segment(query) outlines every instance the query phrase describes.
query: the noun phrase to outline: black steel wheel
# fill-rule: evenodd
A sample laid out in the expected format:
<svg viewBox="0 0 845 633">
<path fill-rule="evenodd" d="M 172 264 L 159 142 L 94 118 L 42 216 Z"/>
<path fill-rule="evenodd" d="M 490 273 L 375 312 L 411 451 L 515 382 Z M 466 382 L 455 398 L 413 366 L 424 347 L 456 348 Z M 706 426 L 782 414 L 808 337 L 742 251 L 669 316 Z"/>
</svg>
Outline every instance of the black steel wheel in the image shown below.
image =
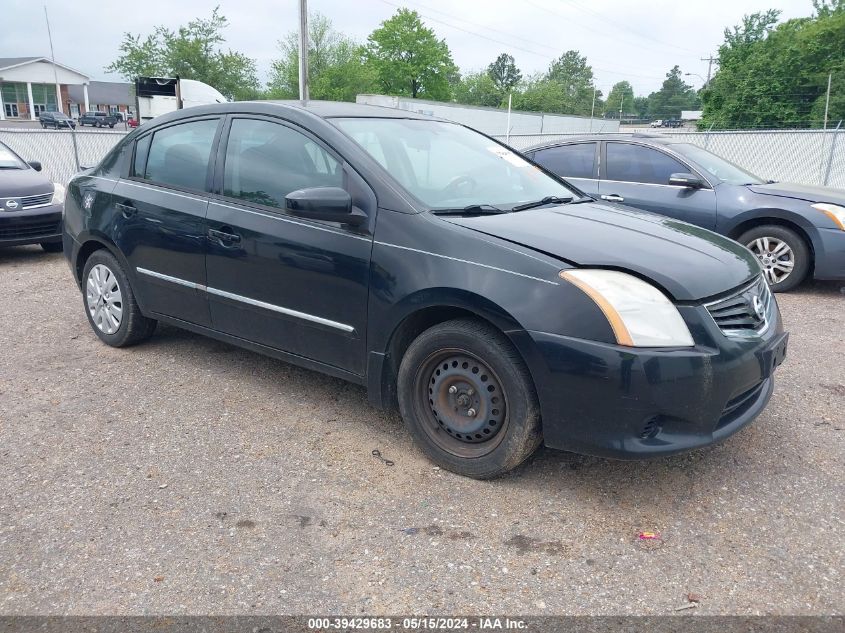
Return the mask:
<svg viewBox="0 0 845 633">
<path fill-rule="evenodd" d="M 541 442 L 539 407 L 530 376 L 521 358 L 506 338 L 492 326 L 480 321 L 462 319 L 439 324 L 424 332 L 410 345 L 400 365 L 398 387 L 400 409 L 411 434 L 427 455 L 438 465 L 463 475 L 478 478 L 492 478 L 513 469 L 530 456 Z"/>
</svg>

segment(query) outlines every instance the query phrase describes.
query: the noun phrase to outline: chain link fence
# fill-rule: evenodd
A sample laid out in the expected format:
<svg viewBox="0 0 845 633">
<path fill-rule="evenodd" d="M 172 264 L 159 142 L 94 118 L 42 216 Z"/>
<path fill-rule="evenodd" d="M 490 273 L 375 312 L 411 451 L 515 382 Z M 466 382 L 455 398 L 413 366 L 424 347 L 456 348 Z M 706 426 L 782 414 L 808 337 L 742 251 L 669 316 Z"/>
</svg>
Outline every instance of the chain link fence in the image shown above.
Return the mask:
<svg viewBox="0 0 845 633">
<path fill-rule="evenodd" d="M 0 129 L 0 140 L 27 161 L 41 161 L 42 171 L 51 181 L 66 184 L 79 169 L 96 165 L 127 133 L 122 131 L 77 131 L 73 133 L 67 130 Z"/>
<path fill-rule="evenodd" d="M 715 153 L 765 179 L 813 185 L 823 185 L 845 189 L 845 127 L 830 130 L 734 131 L 703 132 L 675 131 L 661 132 L 676 139 L 697 145 Z M 77 165 L 84 167 L 96 165 L 126 133 L 122 131 L 78 131 L 73 134 L 66 130 L 0 129 L 0 139 L 27 161 L 37 160 L 42 163 L 44 173 L 55 182 L 66 183 L 78 171 Z M 510 135 L 509 144 L 517 150 L 523 150 L 536 144 L 572 138 L 565 134 Z M 499 140 L 505 141 L 505 136 L 498 136 Z"/>
<path fill-rule="evenodd" d="M 845 189 L 845 128 L 840 127 L 826 131 L 820 130 L 717 131 L 710 132 L 662 131 L 657 133 L 702 147 L 738 165 L 761 178 L 784 182 L 792 182 L 810 185 L 823 185 Z M 511 135 L 508 142 L 515 149 L 524 150 L 534 145 L 572 138 L 572 135 L 550 134 L 536 135 Z M 642 130 L 626 130 L 626 132 L 656 133 L 646 128 Z M 505 136 L 496 136 L 498 140 L 505 141 Z"/>
</svg>

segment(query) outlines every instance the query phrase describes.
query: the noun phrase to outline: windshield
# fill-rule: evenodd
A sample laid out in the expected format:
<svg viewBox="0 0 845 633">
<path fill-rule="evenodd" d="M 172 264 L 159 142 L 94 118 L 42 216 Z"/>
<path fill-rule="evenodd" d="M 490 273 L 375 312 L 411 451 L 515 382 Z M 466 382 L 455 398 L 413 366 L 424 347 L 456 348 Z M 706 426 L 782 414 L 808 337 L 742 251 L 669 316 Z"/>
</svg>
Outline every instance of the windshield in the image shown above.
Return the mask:
<svg viewBox="0 0 845 633">
<path fill-rule="evenodd" d="M 520 204 L 540 200 L 548 197 L 569 198 L 577 197 L 576 193 L 543 172 L 518 154 L 482 135 L 460 125 L 436 121 L 375 118 L 335 119 L 336 125 L 349 135 L 410 192 L 431 209 L 450 209 L 481 205 L 490 205 L 507 211 Z"/>
<path fill-rule="evenodd" d="M 671 145 L 671 149 L 694 162 L 702 169 L 711 175 L 726 183 L 735 185 L 754 184 L 763 184 L 765 181 L 722 158 L 698 146 L 686 143 L 676 143 Z"/>
<path fill-rule="evenodd" d="M 6 146 L 0 143 L 0 169 L 23 169 L 27 168 L 27 164 L 23 161 Z"/>
</svg>

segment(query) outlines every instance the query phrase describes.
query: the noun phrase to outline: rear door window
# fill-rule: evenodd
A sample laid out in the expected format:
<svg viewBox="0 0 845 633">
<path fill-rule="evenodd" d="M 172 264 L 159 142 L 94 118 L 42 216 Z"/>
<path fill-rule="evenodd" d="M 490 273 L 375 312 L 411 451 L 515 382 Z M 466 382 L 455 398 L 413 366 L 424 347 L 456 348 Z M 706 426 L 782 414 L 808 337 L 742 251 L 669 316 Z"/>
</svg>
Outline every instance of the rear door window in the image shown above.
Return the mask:
<svg viewBox="0 0 845 633">
<path fill-rule="evenodd" d="M 207 119 L 173 125 L 155 132 L 150 143 L 143 178 L 156 184 L 169 185 L 194 190 L 205 191 L 211 151 L 219 121 L 218 119 Z M 139 157 L 136 150 L 136 164 Z"/>
<path fill-rule="evenodd" d="M 595 162 L 595 153 L 596 143 L 590 142 L 566 145 L 538 150 L 533 157 L 535 161 L 553 173 L 562 177 L 592 179 L 596 179 Z"/>
<path fill-rule="evenodd" d="M 608 142 L 606 146 L 606 179 L 614 181 L 668 185 L 671 174 L 690 172 L 687 167 L 670 156 L 658 150 L 640 145 L 616 142 Z"/>
</svg>

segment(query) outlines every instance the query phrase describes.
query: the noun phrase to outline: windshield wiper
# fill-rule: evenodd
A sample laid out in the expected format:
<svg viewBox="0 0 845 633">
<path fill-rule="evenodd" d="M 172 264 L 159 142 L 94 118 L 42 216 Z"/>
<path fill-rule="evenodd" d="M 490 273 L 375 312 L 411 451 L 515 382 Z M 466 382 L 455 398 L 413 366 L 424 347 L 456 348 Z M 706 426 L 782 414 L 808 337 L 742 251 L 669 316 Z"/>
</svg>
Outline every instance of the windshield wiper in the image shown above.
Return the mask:
<svg viewBox="0 0 845 633">
<path fill-rule="evenodd" d="M 514 206 L 511 210 L 515 212 L 534 208 L 550 204 L 566 204 L 573 201 L 573 197 L 546 196 L 540 200 L 521 204 Z"/>
<path fill-rule="evenodd" d="M 508 212 L 504 210 L 489 204 L 473 204 L 462 208 L 442 209 L 436 209 L 432 210 L 432 213 L 438 215 L 494 215 Z"/>
</svg>

